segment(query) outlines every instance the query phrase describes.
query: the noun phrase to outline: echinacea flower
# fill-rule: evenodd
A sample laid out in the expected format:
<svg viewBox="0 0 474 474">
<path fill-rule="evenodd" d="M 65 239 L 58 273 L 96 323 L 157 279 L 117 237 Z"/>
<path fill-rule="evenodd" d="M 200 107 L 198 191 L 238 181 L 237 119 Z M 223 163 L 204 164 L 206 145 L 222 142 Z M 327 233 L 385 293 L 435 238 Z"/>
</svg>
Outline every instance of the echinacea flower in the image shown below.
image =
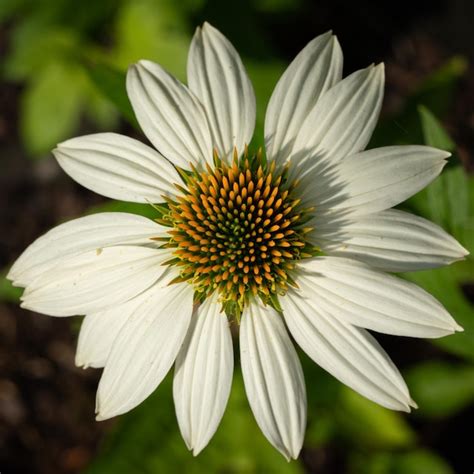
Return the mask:
<svg viewBox="0 0 474 474">
<path fill-rule="evenodd" d="M 462 330 L 438 301 L 417 286 L 386 273 L 419 270 L 445 265 L 464 257 L 468 252 L 440 228 L 421 218 L 391 209 L 427 185 L 440 173 L 450 153 L 425 146 L 393 146 L 365 151 L 380 112 L 384 85 L 384 65 L 371 66 L 342 79 L 342 53 L 336 37 L 329 32 L 311 41 L 289 66 L 273 92 L 265 118 L 265 153 L 251 154 L 248 149 L 255 123 L 255 96 L 240 57 L 226 38 L 207 23 L 195 33 L 189 54 L 187 87 L 151 61 L 141 61 L 130 68 L 127 78 L 127 92 L 144 133 L 156 149 L 124 136 L 106 132 L 67 140 L 53 151 L 63 170 L 82 185 L 109 198 L 156 205 L 157 221 L 125 213 L 103 213 L 80 218 L 54 228 L 29 246 L 12 267 L 8 278 L 23 288 L 22 307 L 53 316 L 86 315 L 80 332 L 76 364 L 104 368 L 97 395 L 97 419 L 105 419 L 131 410 L 152 393 L 175 364 L 173 392 L 178 423 L 186 444 L 196 455 L 208 444 L 222 417 L 230 393 L 233 369 L 231 325 L 239 329 L 241 365 L 249 404 L 264 435 L 287 458 L 297 458 L 303 442 L 306 420 L 306 393 L 302 369 L 290 336 L 316 363 L 362 395 L 386 407 L 407 412 L 414 405 L 406 385 L 393 362 L 367 330 L 396 335 L 435 338 Z"/>
</svg>

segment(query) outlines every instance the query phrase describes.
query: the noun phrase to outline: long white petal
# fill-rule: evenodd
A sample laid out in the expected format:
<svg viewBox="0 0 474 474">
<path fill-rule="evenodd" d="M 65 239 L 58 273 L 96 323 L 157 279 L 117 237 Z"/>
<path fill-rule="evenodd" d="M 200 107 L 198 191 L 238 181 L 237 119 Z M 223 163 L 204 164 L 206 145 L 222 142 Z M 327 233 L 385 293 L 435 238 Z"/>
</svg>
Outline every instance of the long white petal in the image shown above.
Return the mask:
<svg viewBox="0 0 474 474">
<path fill-rule="evenodd" d="M 320 307 L 317 297 L 309 299 L 302 294 L 291 289 L 280 301 L 284 314 L 285 320 L 292 335 L 301 348 L 319 365 L 342 382 L 376 403 L 391 409 L 409 411 L 409 405 L 415 406 L 410 398 L 407 387 L 399 372 L 386 353 L 372 336 L 366 331 L 341 322 L 336 318 L 329 315 Z"/>
<path fill-rule="evenodd" d="M 220 157 L 225 158 L 231 156 L 235 146 L 240 154 L 244 151 L 244 146 L 249 144 L 254 130 L 256 111 L 255 96 L 253 88 L 238 53 L 229 41 L 215 28 L 205 22 L 202 28 L 198 27 L 192 41 L 188 58 L 187 72 L 189 88 L 198 98 L 204 106 L 212 133 L 213 147 L 217 148 Z"/>
<path fill-rule="evenodd" d="M 150 61 L 143 60 L 130 67 L 127 76 L 127 91 L 138 121 L 146 135 L 156 148 L 168 159 L 174 164 L 186 169 L 192 163 L 198 166 L 206 162 L 212 163 L 212 140 L 205 112 L 202 105 L 190 90 L 158 65 Z"/>
<path fill-rule="evenodd" d="M 128 319 L 143 302 L 148 299 L 151 291 L 155 291 L 155 287 L 152 287 L 134 298 L 119 305 L 111 307 L 103 311 L 88 314 L 84 319 L 81 326 L 78 341 L 75 360 L 76 366 L 101 368 L 105 366 L 109 354 L 114 342 L 122 328 Z"/>
<path fill-rule="evenodd" d="M 293 165 L 305 168 L 315 160 L 336 163 L 347 156 L 358 152 L 364 149 L 369 141 L 377 121 L 383 99 L 384 73 L 383 63 L 375 67 L 371 66 L 366 69 L 355 72 L 338 83 L 321 96 L 315 106 L 305 120 L 296 138 L 291 158 Z"/>
<path fill-rule="evenodd" d="M 98 420 L 103 420 L 129 411 L 146 399 L 159 385 L 171 367 L 182 344 L 189 326 L 193 309 L 193 287 L 185 282 L 160 288 L 156 287 L 154 292 L 150 292 L 149 297 L 132 313 L 120 331 L 113 345 L 98 387 L 96 412 Z"/>
<path fill-rule="evenodd" d="M 328 169 L 322 174 L 315 170 L 307 169 L 305 176 L 301 178 L 302 182 L 300 189 L 302 201 L 310 201 L 317 206 L 317 212 L 329 216 L 353 216 L 373 213 L 387 209 L 398 204 L 422 189 L 438 176 L 446 163 L 446 159 L 451 155 L 447 152 L 426 146 L 390 146 L 361 152 Z"/>
<path fill-rule="evenodd" d="M 353 260 L 336 257 L 319 257 L 302 262 L 299 266 L 300 271 L 297 280 L 303 295 L 328 314 L 343 322 L 384 333 L 403 336 L 433 338 L 451 334 L 457 330 L 462 330 L 440 303 L 436 299 L 416 285 L 396 277 L 375 270 L 364 264 Z"/>
<path fill-rule="evenodd" d="M 438 226 L 422 218 L 397 210 L 389 210 L 352 219 L 345 219 L 321 225 L 315 224 L 315 228 L 310 237 L 326 254 L 360 260 L 380 270 L 394 272 L 405 272 L 433 268 L 449 264 L 464 257 L 469 253 L 457 241 Z"/>
<path fill-rule="evenodd" d="M 41 313 L 53 316 L 69 316 L 94 312 L 118 305 L 130 299 L 144 291 L 160 279 L 167 267 L 161 264 L 170 257 L 169 251 L 152 248 L 136 246 L 105 247 L 98 251 L 94 250 L 85 252 L 60 261 L 46 272 L 40 275 L 27 286 L 22 297 L 22 307 Z"/>
<path fill-rule="evenodd" d="M 298 457 L 303 441 L 306 423 L 306 393 L 303 373 L 295 350 L 284 325 L 282 317 L 271 307 L 263 307 L 260 302 L 252 302 L 243 312 L 240 329 L 240 349 L 242 370 L 247 396 L 258 425 L 271 444 L 288 459 Z"/>
<path fill-rule="evenodd" d="M 13 265 L 7 277 L 17 286 L 25 287 L 41 274 L 49 270 L 62 261 L 67 258 L 81 253 L 116 245 L 146 245 L 151 243 L 151 237 L 164 236 L 167 229 L 151 220 L 138 215 L 117 212 L 115 213 L 101 213 L 79 218 L 59 225 L 34 241 L 21 255 Z"/>
<path fill-rule="evenodd" d="M 173 388 L 174 402 L 178 421 L 182 435 L 189 449 L 196 455 L 207 445 L 217 429 L 225 410 L 230 393 L 233 371 L 233 358 L 232 339 L 227 316 L 222 310 L 217 295 L 209 298 L 194 312 L 190 328 L 176 361 Z"/>
<path fill-rule="evenodd" d="M 297 134 L 308 115 L 323 94 L 341 80 L 342 74 L 343 58 L 342 51 L 336 37 L 329 32 L 312 40 L 296 57 L 286 70 L 275 87 L 268 105 L 265 118 L 265 140 L 267 157 L 281 163 L 288 158 Z"/>
<path fill-rule="evenodd" d="M 113 133 L 99 133 L 70 139 L 58 145 L 53 153 L 63 170 L 76 181 L 85 187 L 97 193 L 110 198 L 124 201 L 144 203 L 151 202 L 164 202 L 163 196 L 173 196 L 177 193 L 173 183 L 181 183 L 179 175 L 171 163 L 154 150 L 138 141 L 125 136 Z"/>
</svg>

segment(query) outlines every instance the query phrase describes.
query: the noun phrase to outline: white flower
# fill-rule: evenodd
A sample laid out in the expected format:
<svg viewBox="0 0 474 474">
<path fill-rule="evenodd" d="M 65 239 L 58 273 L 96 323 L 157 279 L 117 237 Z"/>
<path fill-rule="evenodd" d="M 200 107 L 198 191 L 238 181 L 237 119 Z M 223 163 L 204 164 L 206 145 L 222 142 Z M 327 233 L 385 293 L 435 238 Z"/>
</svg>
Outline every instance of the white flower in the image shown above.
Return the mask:
<svg viewBox="0 0 474 474">
<path fill-rule="evenodd" d="M 425 146 L 397 146 L 364 151 L 375 126 L 383 98 L 384 66 L 371 66 L 342 79 L 342 53 L 336 38 L 327 32 L 310 42 L 291 64 L 275 88 L 265 119 L 266 159 L 248 154 L 246 147 L 252 137 L 255 120 L 255 95 L 239 56 L 227 39 L 207 23 L 195 33 L 188 60 L 188 87 L 182 84 L 153 62 L 141 61 L 129 69 L 126 88 L 140 125 L 156 150 L 122 135 L 106 133 L 75 138 L 60 144 L 54 153 L 61 167 L 76 181 L 102 195 L 123 201 L 164 203 L 155 221 L 124 213 L 105 213 L 85 217 L 60 225 L 35 241 L 14 264 L 8 278 L 23 288 L 22 307 L 53 316 L 86 315 L 79 338 L 76 364 L 104 368 L 96 399 L 99 421 L 131 410 L 152 393 L 175 363 L 173 391 L 178 422 L 186 444 L 196 455 L 208 444 L 221 419 L 230 393 L 233 368 L 232 340 L 229 323 L 239 325 L 241 364 L 249 402 L 259 426 L 270 442 L 287 458 L 296 458 L 302 446 L 306 420 L 306 395 L 302 369 L 289 334 L 314 361 L 345 384 L 386 408 L 408 411 L 414 405 L 404 381 L 391 360 L 366 329 L 397 335 L 434 338 L 462 330 L 437 301 L 417 286 L 383 272 L 420 270 L 448 264 L 468 254 L 464 248 L 437 226 L 425 220 L 391 208 L 423 188 L 441 172 L 449 153 Z"/>
</svg>

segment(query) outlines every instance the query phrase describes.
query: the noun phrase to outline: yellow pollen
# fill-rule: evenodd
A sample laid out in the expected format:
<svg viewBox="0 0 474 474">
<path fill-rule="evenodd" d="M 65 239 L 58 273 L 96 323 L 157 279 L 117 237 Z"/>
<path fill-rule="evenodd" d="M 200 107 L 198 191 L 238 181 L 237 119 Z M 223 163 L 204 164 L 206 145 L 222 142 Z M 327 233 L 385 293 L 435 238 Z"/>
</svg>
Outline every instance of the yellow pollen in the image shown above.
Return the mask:
<svg viewBox="0 0 474 474">
<path fill-rule="evenodd" d="M 181 280 L 186 280 L 194 286 L 196 293 L 205 297 L 217 290 L 224 305 L 234 303 L 241 311 L 251 295 L 258 296 L 268 302 L 270 297 L 284 293 L 293 280 L 288 274 L 294 263 L 313 249 L 305 239 L 302 223 L 308 221 L 306 212 L 298 208 L 300 203 L 294 186 L 286 181 L 286 170 L 279 171 L 273 161 L 269 166 L 264 161 L 260 152 L 251 159 L 246 155 L 240 161 L 235 158 L 231 166 L 224 164 L 215 151 L 214 156 L 215 168 L 206 165 L 206 171 L 198 172 L 194 167 L 189 174 L 181 173 L 187 186 L 177 185 L 181 193 L 175 201 L 167 200 L 170 211 L 163 219 L 168 221 L 170 226 L 168 247 L 174 247 L 173 253 L 181 274 Z"/>
</svg>

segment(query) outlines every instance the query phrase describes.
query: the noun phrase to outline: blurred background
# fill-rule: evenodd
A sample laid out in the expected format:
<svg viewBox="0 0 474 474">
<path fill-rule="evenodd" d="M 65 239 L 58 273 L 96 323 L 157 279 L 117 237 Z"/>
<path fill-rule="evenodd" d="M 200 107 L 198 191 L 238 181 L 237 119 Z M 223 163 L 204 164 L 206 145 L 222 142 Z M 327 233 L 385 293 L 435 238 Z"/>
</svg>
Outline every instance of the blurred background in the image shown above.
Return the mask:
<svg viewBox="0 0 474 474">
<path fill-rule="evenodd" d="M 420 408 L 408 416 L 382 409 L 339 384 L 301 354 L 308 388 L 309 418 L 305 444 L 299 461 L 288 463 L 261 436 L 246 401 L 240 371 L 236 370 L 231 398 L 221 426 L 208 447 L 197 459 L 188 453 L 179 434 L 172 401 L 170 376 L 151 398 L 129 414 L 107 422 L 94 422 L 94 397 L 100 370 L 74 368 L 74 354 L 80 318 L 51 318 L 21 310 L 17 303 L 20 291 L 10 286 L 4 276 L 9 266 L 27 245 L 55 224 L 89 213 L 105 210 L 125 210 L 149 215 L 152 208 L 108 201 L 80 187 L 60 171 L 50 152 L 57 142 L 76 135 L 108 130 L 142 138 L 125 94 L 124 79 L 127 65 L 142 58 L 155 60 L 184 81 L 187 52 L 194 28 L 206 19 L 220 29 L 240 51 L 257 93 L 258 113 L 255 146 L 262 144 L 264 110 L 270 93 L 287 64 L 309 40 L 331 28 L 338 36 L 345 54 L 345 74 L 374 62 L 386 61 L 387 86 L 382 118 L 370 146 L 410 143 L 427 144 L 453 151 L 453 157 L 440 178 L 401 207 L 438 223 L 472 252 L 474 248 L 474 191 L 472 173 L 474 166 L 474 3 L 469 0 L 325 1 L 295 0 L 103 0 L 0 0 L 0 318 L 0 470 L 2 474 L 216 473 L 439 474 L 473 472 L 472 431 L 474 424 L 474 267 L 472 257 L 447 268 L 404 275 L 436 296 L 465 329 L 464 333 L 433 341 L 377 336 L 402 371 Z"/>
</svg>

